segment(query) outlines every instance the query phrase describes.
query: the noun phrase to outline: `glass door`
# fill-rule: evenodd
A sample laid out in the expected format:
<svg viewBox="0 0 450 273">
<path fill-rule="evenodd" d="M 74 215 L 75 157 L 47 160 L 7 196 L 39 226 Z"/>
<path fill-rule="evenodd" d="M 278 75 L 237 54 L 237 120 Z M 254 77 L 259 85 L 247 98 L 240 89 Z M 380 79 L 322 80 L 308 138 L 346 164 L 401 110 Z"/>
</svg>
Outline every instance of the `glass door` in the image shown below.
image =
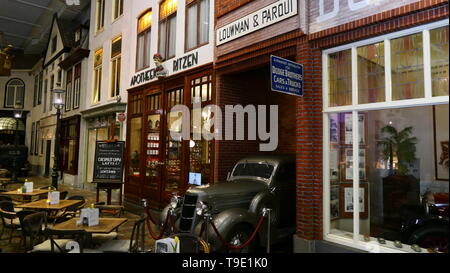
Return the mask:
<svg viewBox="0 0 450 273">
<path fill-rule="evenodd" d="M 161 134 L 162 130 L 161 118 L 162 114 L 161 104 L 162 106 L 161 98 L 161 94 L 155 94 L 153 95 L 147 96 L 147 116 L 146 133 L 147 131 L 145 142 L 146 155 L 145 170 L 146 174 L 145 181 L 143 186 L 145 195 L 156 201 L 156 203 L 160 203 L 161 199 L 161 188 L 162 174 L 161 169 L 164 164 L 162 158 L 162 138 Z"/>
<path fill-rule="evenodd" d="M 183 173 L 184 151 L 183 153 L 184 143 L 180 137 L 173 137 L 172 133 L 182 133 L 182 121 L 181 123 L 182 112 L 170 112 L 172 107 L 179 104 L 183 104 L 183 88 L 177 88 L 179 89 L 172 90 L 166 93 L 167 109 L 168 112 L 166 122 L 167 126 L 166 135 L 166 140 L 164 152 L 165 152 L 164 178 L 164 189 L 163 198 L 165 201 L 169 200 L 172 193 L 177 192 L 183 187 Z"/>
</svg>

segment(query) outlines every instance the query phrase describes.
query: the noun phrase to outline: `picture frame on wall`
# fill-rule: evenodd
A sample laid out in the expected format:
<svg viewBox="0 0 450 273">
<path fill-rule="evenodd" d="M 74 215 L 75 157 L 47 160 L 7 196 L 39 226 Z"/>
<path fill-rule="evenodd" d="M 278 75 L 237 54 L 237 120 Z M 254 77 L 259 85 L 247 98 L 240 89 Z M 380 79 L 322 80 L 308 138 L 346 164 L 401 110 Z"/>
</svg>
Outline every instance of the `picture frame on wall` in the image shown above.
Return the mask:
<svg viewBox="0 0 450 273">
<path fill-rule="evenodd" d="M 340 183 L 339 205 L 340 217 L 343 218 L 353 218 L 354 203 L 353 196 L 353 183 Z M 360 219 L 368 219 L 368 209 L 369 211 L 368 202 L 368 183 L 359 184 L 360 188 L 359 201 L 360 215 Z"/>
<path fill-rule="evenodd" d="M 344 168 L 343 175 L 344 175 L 343 180 L 348 181 L 353 181 L 353 149 L 351 148 L 345 148 L 344 151 L 343 157 L 344 161 L 343 168 Z M 367 161 L 366 150 L 367 149 L 363 148 L 359 150 L 359 177 L 360 181 L 367 181 Z"/>
<path fill-rule="evenodd" d="M 353 126 L 352 113 L 345 113 L 344 116 L 344 129 L 345 145 L 352 145 L 353 143 Z M 366 125 L 367 121 L 367 117 L 366 113 L 359 113 L 358 115 L 358 119 L 359 141 L 359 145 L 366 145 L 367 126 Z"/>
<path fill-rule="evenodd" d="M 329 115 L 330 119 L 330 143 L 333 144 L 339 144 L 340 137 L 339 118 L 339 114 L 335 113 L 333 113 Z"/>
<path fill-rule="evenodd" d="M 330 219 L 333 220 L 338 219 L 340 215 L 340 202 L 339 204 L 340 189 L 339 184 L 335 185 L 331 185 L 330 188 Z"/>
<path fill-rule="evenodd" d="M 442 181 L 449 181 L 449 118 L 448 105 L 435 105 L 433 108 L 434 131 L 434 151 L 435 173 L 435 179 Z"/>
<path fill-rule="evenodd" d="M 330 166 L 330 180 L 333 181 L 338 181 L 339 179 L 339 149 L 335 147 L 331 147 L 330 150 L 330 158 L 329 156 L 330 163 L 329 168 Z"/>
</svg>

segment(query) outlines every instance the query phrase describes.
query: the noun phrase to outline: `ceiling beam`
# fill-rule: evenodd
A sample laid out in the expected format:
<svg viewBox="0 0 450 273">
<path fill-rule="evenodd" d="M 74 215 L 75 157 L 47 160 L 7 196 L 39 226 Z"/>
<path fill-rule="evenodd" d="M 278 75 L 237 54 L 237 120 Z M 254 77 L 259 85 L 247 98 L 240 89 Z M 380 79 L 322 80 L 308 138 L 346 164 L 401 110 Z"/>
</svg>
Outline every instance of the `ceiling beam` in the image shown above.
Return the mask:
<svg viewBox="0 0 450 273">
<path fill-rule="evenodd" d="M 0 20 L 1 19 L 17 23 L 24 24 L 31 26 L 42 28 L 42 25 L 32 23 L 25 21 L 12 18 L 4 16 L 0 16 Z"/>
</svg>

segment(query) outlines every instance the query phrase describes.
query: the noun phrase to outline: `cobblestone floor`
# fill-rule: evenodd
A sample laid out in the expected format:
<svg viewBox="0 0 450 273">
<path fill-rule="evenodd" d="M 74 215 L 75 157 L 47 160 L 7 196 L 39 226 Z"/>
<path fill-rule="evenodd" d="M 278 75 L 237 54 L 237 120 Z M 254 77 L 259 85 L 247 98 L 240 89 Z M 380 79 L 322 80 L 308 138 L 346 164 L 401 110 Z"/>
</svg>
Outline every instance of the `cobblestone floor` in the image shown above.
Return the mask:
<svg viewBox="0 0 450 273">
<path fill-rule="evenodd" d="M 86 206 L 96 202 L 96 192 L 94 187 L 88 187 L 91 189 L 80 189 L 72 187 L 70 185 L 60 184 L 59 183 L 58 190 L 63 191 L 68 191 L 68 196 L 79 195 L 86 197 Z M 20 239 L 19 237 L 13 239 L 12 243 L 10 245 L 7 239 L 9 238 L 9 229 L 3 236 L 0 242 L 0 248 L 3 253 L 22 253 L 26 251 L 19 245 Z M 130 239 L 133 226 L 135 221 L 139 219 L 140 215 L 133 214 L 126 211 L 123 216 L 124 218 L 128 218 L 128 221 L 119 228 L 119 239 Z M 51 185 L 51 179 L 40 177 L 31 177 L 27 180 L 34 182 L 35 188 Z M 148 232 L 146 232 L 145 246 L 149 249 L 154 247 L 154 241 L 148 236 Z M 118 204 L 118 192 L 113 192 L 112 197 L 112 204 Z M 107 192 L 100 192 L 100 201 L 106 201 Z M 20 185 L 8 185 L 7 190 L 16 190 Z M 20 236 L 20 231 L 18 231 L 13 234 Z M 155 219 L 157 217 L 153 215 Z"/>
</svg>

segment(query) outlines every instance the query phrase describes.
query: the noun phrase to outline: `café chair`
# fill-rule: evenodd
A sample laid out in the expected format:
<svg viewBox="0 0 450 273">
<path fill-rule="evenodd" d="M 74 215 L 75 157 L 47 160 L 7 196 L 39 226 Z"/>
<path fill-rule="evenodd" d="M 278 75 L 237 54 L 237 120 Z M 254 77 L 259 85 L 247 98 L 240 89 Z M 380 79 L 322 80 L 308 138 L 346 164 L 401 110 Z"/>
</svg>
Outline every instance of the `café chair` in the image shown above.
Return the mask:
<svg viewBox="0 0 450 273">
<path fill-rule="evenodd" d="M 5 229 L 10 229 L 9 243 L 13 242 L 12 241 L 14 231 L 19 230 L 20 228 L 20 222 L 16 212 L 14 209 L 14 205 L 13 202 L 9 201 L 0 201 L 0 217 L 2 221 L 2 230 L 0 234 L 0 240 L 2 240 L 3 232 L 4 234 Z"/>
<path fill-rule="evenodd" d="M 61 192 L 60 193 L 60 200 L 65 200 L 67 198 L 68 192 L 69 191 L 63 191 Z"/>
<path fill-rule="evenodd" d="M 145 251 L 145 219 L 140 219 L 135 222 L 132 231 L 131 235 L 130 240 L 112 240 L 104 243 L 100 245 L 98 249 L 104 253 L 136 253 Z"/>
<path fill-rule="evenodd" d="M 23 241 L 25 250 L 29 250 L 33 248 L 36 242 L 40 242 L 43 235 L 43 229 L 46 225 L 46 221 L 47 213 L 45 212 L 25 211 L 21 211 L 23 212 L 18 213 L 21 225 L 22 235 L 21 241 Z M 27 236 L 29 238 L 30 246 L 31 247 L 27 247 Z"/>
<path fill-rule="evenodd" d="M 78 243 L 79 251 L 81 253 L 101 253 L 101 251 L 93 249 L 90 249 L 83 247 L 89 244 L 89 234 L 84 230 L 56 230 L 49 228 L 45 228 L 44 234 L 48 239 L 42 243 L 36 246 L 34 246 L 30 253 L 44 252 L 45 253 L 69 253 L 75 249 L 68 249 L 69 243 L 73 241 Z"/>
<path fill-rule="evenodd" d="M 78 212 L 85 206 L 86 202 L 85 198 L 82 196 L 75 195 L 77 196 L 72 196 L 67 198 L 67 200 L 81 200 L 82 202 L 75 205 L 69 207 L 54 216 L 53 220 L 54 224 L 59 223 L 61 223 L 69 220 L 77 216 Z"/>
<path fill-rule="evenodd" d="M 124 206 L 118 205 L 106 205 L 105 202 L 97 202 L 99 203 L 95 203 L 94 207 L 99 209 L 100 214 L 100 218 L 101 217 L 111 216 L 120 218 L 123 216 L 124 212 Z"/>
</svg>

